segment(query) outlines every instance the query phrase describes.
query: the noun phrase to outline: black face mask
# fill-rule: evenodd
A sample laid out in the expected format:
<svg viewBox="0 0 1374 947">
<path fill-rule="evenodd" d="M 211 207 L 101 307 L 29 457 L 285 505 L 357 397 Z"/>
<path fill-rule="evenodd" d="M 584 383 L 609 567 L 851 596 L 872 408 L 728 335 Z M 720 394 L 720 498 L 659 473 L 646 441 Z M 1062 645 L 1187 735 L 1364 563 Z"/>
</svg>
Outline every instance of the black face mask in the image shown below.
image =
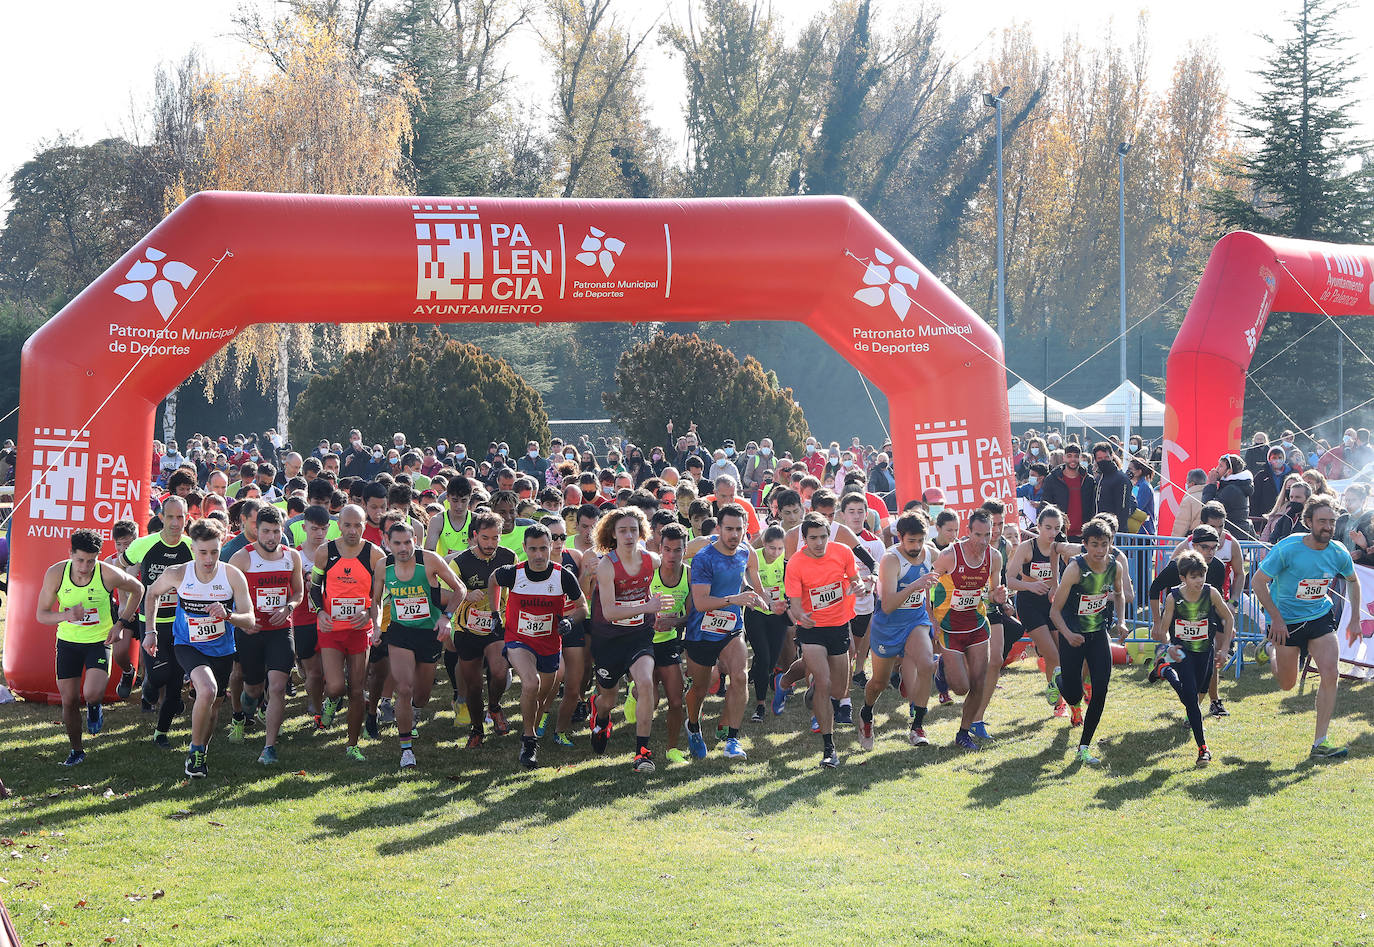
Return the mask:
<svg viewBox="0 0 1374 947">
<path fill-rule="evenodd" d="M 1098 469 L 1103 473 L 1109 473 L 1113 471 L 1114 465 L 1111 460 L 1102 460 L 1097 462 Z"/>
</svg>

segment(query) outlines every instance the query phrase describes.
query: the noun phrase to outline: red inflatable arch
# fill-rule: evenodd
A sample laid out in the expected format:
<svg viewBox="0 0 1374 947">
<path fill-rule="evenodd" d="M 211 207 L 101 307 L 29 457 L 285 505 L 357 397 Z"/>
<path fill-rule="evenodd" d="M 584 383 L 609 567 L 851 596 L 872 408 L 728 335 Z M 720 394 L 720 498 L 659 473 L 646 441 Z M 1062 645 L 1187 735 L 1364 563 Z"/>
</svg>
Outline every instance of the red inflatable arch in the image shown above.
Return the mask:
<svg viewBox="0 0 1374 947">
<path fill-rule="evenodd" d="M 939 485 L 956 510 L 1013 493 L 1009 424 L 1001 348 L 988 326 L 851 200 L 840 198 L 740 199 L 688 201 L 587 201 L 334 197 L 210 192 L 189 199 L 33 336 L 24 348 L 20 426 L 23 442 L 13 539 L 12 580 L 4 669 L 11 688 L 28 698 L 54 698 L 54 629 L 34 622 L 36 595 L 45 566 L 66 556 L 73 528 L 109 529 L 118 517 L 146 517 L 154 412 L 159 402 L 247 324 L 267 322 L 458 322 L 792 320 L 809 325 L 888 396 L 900 497 Z"/>
<path fill-rule="evenodd" d="M 1163 486 L 1160 508 L 1160 532 L 1169 534 L 1189 469 L 1212 469 L 1223 454 L 1240 450 L 1246 374 L 1271 311 L 1341 316 L 1374 314 L 1374 248 L 1336 245 L 1235 232 L 1224 237 L 1212 251 L 1195 296 L 1170 351 L 1167 366 Z"/>
</svg>

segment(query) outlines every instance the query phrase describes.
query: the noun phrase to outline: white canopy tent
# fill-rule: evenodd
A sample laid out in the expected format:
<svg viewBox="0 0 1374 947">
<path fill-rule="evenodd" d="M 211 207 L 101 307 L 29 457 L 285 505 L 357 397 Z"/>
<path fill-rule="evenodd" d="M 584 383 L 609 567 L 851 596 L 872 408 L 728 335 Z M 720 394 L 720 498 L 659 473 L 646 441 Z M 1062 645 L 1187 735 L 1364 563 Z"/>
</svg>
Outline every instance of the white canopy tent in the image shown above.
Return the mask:
<svg viewBox="0 0 1374 947">
<path fill-rule="evenodd" d="M 1066 416 L 1071 416 L 1077 409 L 1046 395 L 1023 379 L 1019 381 L 1007 391 L 1011 423 L 1015 425 L 1022 424 L 1048 424 L 1064 425 Z"/>
<path fill-rule="evenodd" d="M 1132 427 L 1162 428 L 1164 424 L 1165 404 L 1142 390 L 1130 380 L 1123 382 L 1097 402 L 1082 409 L 1071 409 L 1065 423 L 1069 426 L 1089 427 L 1112 432 L 1127 423 Z"/>
</svg>

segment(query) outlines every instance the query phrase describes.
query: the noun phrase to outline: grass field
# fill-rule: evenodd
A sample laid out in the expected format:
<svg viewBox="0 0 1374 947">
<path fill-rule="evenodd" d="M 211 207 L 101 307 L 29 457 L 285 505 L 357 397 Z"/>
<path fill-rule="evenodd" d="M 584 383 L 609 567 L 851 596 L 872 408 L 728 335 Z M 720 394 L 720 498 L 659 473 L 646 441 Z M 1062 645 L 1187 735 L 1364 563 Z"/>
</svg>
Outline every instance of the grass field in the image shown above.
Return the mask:
<svg viewBox="0 0 1374 947">
<path fill-rule="evenodd" d="M 1165 685 L 1146 686 L 1138 668 L 1118 668 L 1100 734 L 1101 770 L 1071 766 L 1069 724 L 1049 718 L 1038 677 L 1028 662 L 1008 672 L 988 717 L 998 741 L 977 755 L 951 750 L 958 704 L 932 710 L 927 727 L 938 746 L 915 751 L 904 743 L 905 713 L 890 690 L 879 708 L 878 746 L 862 754 L 852 729 L 837 736 L 843 764 L 824 772 L 798 696 L 782 717 L 746 727 L 747 763 L 731 765 L 720 757 L 643 776 L 630 772 L 631 735 L 620 729 L 606 758 L 592 757 L 583 731 L 573 752 L 541 745 L 541 768 L 520 772 L 514 734 L 465 753 L 447 707 L 419 727 L 419 772 L 399 776 L 394 728 L 379 741 L 363 740 L 364 765 L 344 759 L 342 726 L 315 737 L 293 716 L 279 769 L 267 773 L 255 763 L 261 741 L 212 743 L 209 779 L 192 784 L 181 775 L 183 754 L 153 748 L 150 721 L 135 704 L 109 710 L 105 733 L 87 740 L 88 762 L 71 772 L 57 764 L 67 753 L 57 708 L 24 704 L 0 706 L 0 772 L 17 796 L 0 804 L 0 894 L 26 944 L 404 944 L 408 943 L 753 944 L 800 943 L 1356 945 L 1374 942 L 1374 902 L 1367 883 L 1374 821 L 1374 686 L 1343 688 L 1332 735 L 1352 747 L 1346 762 L 1310 763 L 1311 693 L 1279 695 L 1265 670 L 1223 685 L 1233 716 L 1207 723 L 1215 763 L 1199 770 L 1181 709 Z"/>
</svg>

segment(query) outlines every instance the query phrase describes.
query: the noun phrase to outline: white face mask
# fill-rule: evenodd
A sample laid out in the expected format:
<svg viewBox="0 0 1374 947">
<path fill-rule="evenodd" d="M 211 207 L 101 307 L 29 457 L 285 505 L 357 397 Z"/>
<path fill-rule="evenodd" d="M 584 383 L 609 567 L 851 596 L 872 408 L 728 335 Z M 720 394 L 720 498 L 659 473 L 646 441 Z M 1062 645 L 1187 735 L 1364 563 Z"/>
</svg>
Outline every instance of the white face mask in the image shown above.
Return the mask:
<svg viewBox="0 0 1374 947">
<path fill-rule="evenodd" d="M 1037 486 L 1040 478 L 1036 475 L 1030 475 L 1028 478 L 1028 483 L 1033 487 Z"/>
<path fill-rule="evenodd" d="M 816 449 L 815 445 L 808 444 L 805 448 L 806 454 L 810 455 L 815 453 Z"/>
<path fill-rule="evenodd" d="M 846 469 L 852 468 L 853 464 L 853 460 L 846 460 L 842 462 L 842 466 Z"/>
<path fill-rule="evenodd" d="M 539 456 L 539 452 L 536 448 L 528 451 L 528 456 L 531 458 L 536 458 Z"/>
<path fill-rule="evenodd" d="M 379 459 L 383 456 L 381 451 L 377 450 L 373 450 L 373 455 L 374 459 Z"/>
<path fill-rule="evenodd" d="M 447 450 L 446 446 L 441 444 L 436 446 L 436 456 L 443 456 Z"/>
<path fill-rule="evenodd" d="M 771 447 L 761 447 L 759 450 L 762 455 L 766 457 L 771 455 L 772 451 Z"/>
</svg>

